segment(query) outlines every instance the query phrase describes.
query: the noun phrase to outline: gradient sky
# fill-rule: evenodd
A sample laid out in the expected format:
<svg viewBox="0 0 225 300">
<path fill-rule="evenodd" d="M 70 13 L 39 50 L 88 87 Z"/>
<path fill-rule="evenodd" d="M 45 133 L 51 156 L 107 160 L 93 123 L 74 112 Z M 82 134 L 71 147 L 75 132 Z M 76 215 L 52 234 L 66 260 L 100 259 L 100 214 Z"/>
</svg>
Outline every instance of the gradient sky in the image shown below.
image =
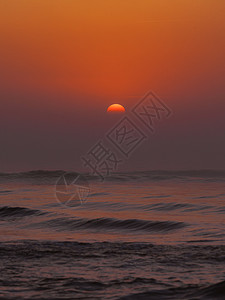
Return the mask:
<svg viewBox="0 0 225 300">
<path fill-rule="evenodd" d="M 105 133 L 113 123 L 105 109 L 112 103 L 120 103 L 129 111 L 149 89 L 156 93 L 173 111 L 172 117 L 160 123 L 154 135 L 149 134 L 148 138 L 120 168 L 129 170 L 158 169 L 225 169 L 225 1 L 221 0 L 106 0 L 0 0 L 0 141 L 0 172 L 40 169 L 58 169 L 79 170 L 83 167 L 80 159 Z"/>
</svg>

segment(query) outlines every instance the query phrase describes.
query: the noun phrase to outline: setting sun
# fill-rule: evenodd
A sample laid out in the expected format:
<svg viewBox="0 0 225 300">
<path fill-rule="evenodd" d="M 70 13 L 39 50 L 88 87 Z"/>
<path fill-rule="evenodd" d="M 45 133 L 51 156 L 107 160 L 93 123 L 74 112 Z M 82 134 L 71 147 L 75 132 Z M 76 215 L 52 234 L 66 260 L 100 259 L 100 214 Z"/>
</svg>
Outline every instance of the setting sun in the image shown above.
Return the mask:
<svg viewBox="0 0 225 300">
<path fill-rule="evenodd" d="M 107 110 L 108 114 L 110 112 L 117 112 L 121 113 L 125 112 L 125 109 L 122 105 L 118 104 L 113 104 L 109 106 Z"/>
</svg>

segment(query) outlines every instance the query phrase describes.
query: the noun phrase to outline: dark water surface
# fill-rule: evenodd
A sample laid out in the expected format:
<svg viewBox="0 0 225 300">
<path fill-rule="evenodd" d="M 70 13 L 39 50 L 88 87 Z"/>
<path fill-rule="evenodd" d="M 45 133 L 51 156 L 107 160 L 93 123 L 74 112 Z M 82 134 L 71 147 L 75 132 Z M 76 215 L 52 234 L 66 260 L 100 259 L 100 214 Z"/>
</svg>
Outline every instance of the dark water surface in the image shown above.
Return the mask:
<svg viewBox="0 0 225 300">
<path fill-rule="evenodd" d="M 90 194 L 85 203 L 79 207 L 71 208 L 60 205 L 55 196 L 55 184 L 62 172 L 35 171 L 26 173 L 10 174 L 0 174 L 0 268 L 0 299 L 225 299 L 225 172 L 214 171 L 158 172 L 143 172 L 115 174 L 101 184 L 89 176 Z"/>
</svg>

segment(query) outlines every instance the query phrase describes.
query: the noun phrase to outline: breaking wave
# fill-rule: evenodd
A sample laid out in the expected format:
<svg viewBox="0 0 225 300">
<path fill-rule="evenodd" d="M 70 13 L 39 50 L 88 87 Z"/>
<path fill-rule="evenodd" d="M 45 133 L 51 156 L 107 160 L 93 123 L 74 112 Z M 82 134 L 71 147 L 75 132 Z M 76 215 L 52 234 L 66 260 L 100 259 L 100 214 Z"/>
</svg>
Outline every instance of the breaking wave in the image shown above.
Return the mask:
<svg viewBox="0 0 225 300">
<path fill-rule="evenodd" d="M 61 218 L 57 218 L 53 219 L 39 223 L 34 224 L 31 226 L 38 227 L 44 227 L 48 226 L 60 230 L 94 230 L 103 231 L 108 230 L 121 231 L 119 230 L 128 231 L 134 231 L 155 232 L 167 232 L 179 229 L 188 225 L 182 222 L 162 221 L 149 221 L 137 219 L 128 219 L 124 220 L 112 218 L 105 218 L 87 219 L 81 218 L 75 219 Z"/>
</svg>

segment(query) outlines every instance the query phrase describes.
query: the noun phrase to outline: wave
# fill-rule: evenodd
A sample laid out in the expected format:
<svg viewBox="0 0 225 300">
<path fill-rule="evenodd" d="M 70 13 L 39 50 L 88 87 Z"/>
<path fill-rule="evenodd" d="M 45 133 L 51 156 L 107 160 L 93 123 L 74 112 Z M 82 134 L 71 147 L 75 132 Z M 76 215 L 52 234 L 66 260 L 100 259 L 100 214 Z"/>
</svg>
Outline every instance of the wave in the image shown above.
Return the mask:
<svg viewBox="0 0 225 300">
<path fill-rule="evenodd" d="M 179 299 L 188 300 L 192 299 L 201 300 L 206 299 L 211 300 L 213 299 L 222 300 L 224 299 L 225 291 L 225 281 L 222 281 L 222 282 L 208 286 L 209 287 L 201 287 L 197 285 L 190 285 L 183 287 L 174 288 L 170 288 L 165 290 L 155 290 L 147 292 L 133 294 L 119 298 L 119 300 L 150 300 L 148 299 L 155 300 L 161 299 L 163 300 L 165 299 L 170 300 Z"/>
<path fill-rule="evenodd" d="M 211 285 L 205 288 L 203 288 L 194 295 L 198 296 L 198 295 L 202 297 L 202 299 L 208 298 L 209 299 L 224 299 L 225 297 L 225 281 L 223 281 L 216 284 Z"/>
<path fill-rule="evenodd" d="M 3 218 L 19 217 L 23 217 L 35 215 L 42 215 L 46 213 L 39 211 L 41 210 L 35 210 L 23 207 L 17 207 L 3 206 L 5 207 L 0 207 L 0 217 Z"/>
<path fill-rule="evenodd" d="M 71 278 L 55 279 L 58 280 L 65 281 L 65 283 L 63 283 L 63 286 L 67 286 L 67 287 L 71 286 L 78 285 L 81 287 L 85 286 L 85 288 L 89 287 L 93 287 L 94 288 L 99 287 L 106 288 L 118 285 L 124 285 L 143 284 L 160 284 L 162 283 L 153 278 L 132 277 L 124 277 L 126 278 L 112 280 L 106 283 L 104 283 L 100 281 L 94 281 L 88 280 L 84 278 Z M 49 280 L 50 279 L 45 280 L 48 282 Z"/>
<path fill-rule="evenodd" d="M 173 202 L 167 203 L 161 202 L 159 203 L 149 204 L 141 206 L 142 209 L 147 210 L 165 211 L 169 211 L 178 210 L 189 208 L 196 207 L 196 205 L 194 205 L 186 203 L 181 203 Z M 152 197 L 142 197 L 145 198 L 154 198 L 154 196 Z"/>
<path fill-rule="evenodd" d="M 225 170 L 178 170 L 174 171 L 170 170 L 152 170 L 148 171 L 143 171 L 125 172 L 115 173 L 111 175 L 106 178 L 107 181 L 127 181 L 146 180 L 155 181 L 176 180 L 190 180 L 197 179 L 210 180 L 214 180 L 225 179 Z M 95 177 L 89 177 L 90 180 Z"/>
<path fill-rule="evenodd" d="M 174 265 L 182 263 L 182 266 L 191 262 L 197 264 L 210 264 L 214 266 L 218 264 L 220 265 L 224 263 L 225 251 L 225 245 L 216 245 L 212 246 L 208 245 L 160 245 L 147 242 L 111 242 L 107 241 L 101 242 L 56 241 L 42 241 L 26 239 L 25 240 L 2 242 L 0 242 L 0 256 L 2 257 L 5 252 L 6 257 L 9 251 L 14 255 L 18 255 L 18 253 L 22 256 L 27 257 L 28 253 L 31 256 L 46 256 L 69 257 L 107 257 L 127 255 L 128 253 L 132 258 L 133 254 L 138 260 L 138 257 L 151 257 L 157 255 L 159 262 L 161 261 L 165 267 L 173 262 L 174 262 Z"/>
<path fill-rule="evenodd" d="M 0 177 L 18 177 L 16 178 L 23 177 L 30 177 L 28 178 L 35 177 L 46 177 L 44 176 L 51 177 L 58 176 L 66 172 L 62 170 L 53 170 L 55 171 L 47 170 L 32 170 L 34 171 L 23 172 L 9 173 L 11 172 L 5 173 L 0 173 Z"/>
<path fill-rule="evenodd" d="M 162 232 L 167 232 L 175 230 L 180 229 L 188 225 L 182 222 L 162 221 L 151 221 L 136 219 L 128 219 L 124 220 L 112 218 L 106 218 L 88 219 L 80 218 L 76 219 L 60 218 L 55 218 L 57 219 L 52 219 L 44 222 L 33 224 L 32 227 L 47 227 L 45 226 L 53 227 L 58 230 L 92 230 L 103 231 L 107 230 L 122 231 L 120 230 L 127 231 Z"/>
<path fill-rule="evenodd" d="M 113 173 L 105 178 L 106 181 L 119 182 L 127 181 L 146 180 L 156 181 L 173 180 L 173 179 L 180 180 L 191 180 L 195 179 L 212 180 L 225 180 L 225 170 L 182 170 L 178 171 L 166 170 L 152 170 L 150 171 L 143 171 L 123 172 L 119 172 Z M 6 179 L 17 180 L 21 179 L 34 180 L 49 180 L 53 179 L 56 180 L 63 174 L 67 173 L 67 171 L 61 170 L 36 170 L 32 171 L 13 173 L 0 173 L 0 179 L 2 180 Z M 94 176 L 89 174 L 81 174 L 89 181 L 95 181 L 100 179 L 96 176 Z M 76 173 L 74 172 L 68 172 L 71 173 Z"/>
<path fill-rule="evenodd" d="M 38 170 L 36 171 L 23 172 L 13 173 L 0 173 L 0 182 L 24 182 L 32 184 L 42 185 L 49 184 L 55 184 L 58 179 L 66 172 L 61 170 L 52 171 Z"/>
<path fill-rule="evenodd" d="M 0 194 L 8 194 L 13 192 L 9 190 L 8 190 L 2 190 L 1 189 Z"/>
</svg>

